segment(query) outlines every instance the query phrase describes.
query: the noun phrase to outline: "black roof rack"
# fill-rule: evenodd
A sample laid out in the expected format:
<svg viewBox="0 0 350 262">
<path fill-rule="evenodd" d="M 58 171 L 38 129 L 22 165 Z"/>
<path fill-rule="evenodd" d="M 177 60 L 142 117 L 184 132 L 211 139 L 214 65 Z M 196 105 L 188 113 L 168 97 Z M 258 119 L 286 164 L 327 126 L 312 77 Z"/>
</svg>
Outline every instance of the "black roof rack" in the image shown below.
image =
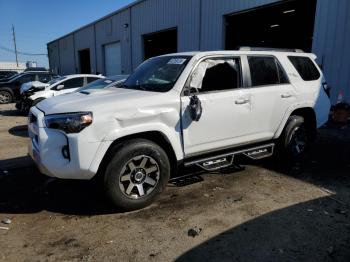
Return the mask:
<svg viewBox="0 0 350 262">
<path fill-rule="evenodd" d="M 267 51 L 284 52 L 291 52 L 300 53 L 304 53 L 304 51 L 300 49 L 294 49 L 282 48 L 278 48 L 260 47 L 248 47 L 244 46 L 239 48 L 240 51 Z"/>
</svg>

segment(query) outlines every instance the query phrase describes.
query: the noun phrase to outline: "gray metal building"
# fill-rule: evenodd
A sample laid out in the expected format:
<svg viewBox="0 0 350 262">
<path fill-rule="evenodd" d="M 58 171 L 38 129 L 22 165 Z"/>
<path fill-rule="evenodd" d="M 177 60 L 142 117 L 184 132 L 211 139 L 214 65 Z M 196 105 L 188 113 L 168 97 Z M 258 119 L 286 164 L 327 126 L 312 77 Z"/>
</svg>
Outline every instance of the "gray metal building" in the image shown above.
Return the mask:
<svg viewBox="0 0 350 262">
<path fill-rule="evenodd" d="M 350 102 L 350 0 L 187 0 L 139 0 L 98 20 L 47 44 L 49 57 L 49 64 L 51 69 L 62 75 L 81 72 L 86 73 L 102 73 L 108 75 L 126 73 L 130 73 L 146 58 L 164 53 L 200 50 L 211 50 L 234 49 L 240 46 L 266 46 L 286 48 L 298 48 L 314 52 L 318 57 L 318 62 L 322 67 L 328 82 L 332 89 L 332 102 L 335 103 L 339 94 L 342 93 L 346 100 Z"/>
</svg>

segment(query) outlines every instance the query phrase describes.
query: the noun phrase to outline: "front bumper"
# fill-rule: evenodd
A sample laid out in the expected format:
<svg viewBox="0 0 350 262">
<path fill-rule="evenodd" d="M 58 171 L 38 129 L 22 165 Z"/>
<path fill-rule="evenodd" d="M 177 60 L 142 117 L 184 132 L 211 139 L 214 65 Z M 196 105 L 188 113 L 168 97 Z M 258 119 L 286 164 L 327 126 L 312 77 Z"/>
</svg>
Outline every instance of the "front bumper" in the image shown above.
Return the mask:
<svg viewBox="0 0 350 262">
<path fill-rule="evenodd" d="M 28 131 L 30 140 L 28 149 L 29 154 L 36 164 L 41 172 L 48 176 L 66 179 L 91 179 L 97 172 L 96 168 L 91 167 L 94 160 L 94 158 L 102 144 L 101 142 L 88 142 L 89 138 L 87 134 L 84 134 L 84 129 L 81 133 L 68 135 L 58 130 L 46 128 L 44 125 L 44 113 L 35 107 L 32 107 L 28 117 Z M 62 152 L 63 148 L 69 149 L 69 158 L 64 154 Z"/>
</svg>

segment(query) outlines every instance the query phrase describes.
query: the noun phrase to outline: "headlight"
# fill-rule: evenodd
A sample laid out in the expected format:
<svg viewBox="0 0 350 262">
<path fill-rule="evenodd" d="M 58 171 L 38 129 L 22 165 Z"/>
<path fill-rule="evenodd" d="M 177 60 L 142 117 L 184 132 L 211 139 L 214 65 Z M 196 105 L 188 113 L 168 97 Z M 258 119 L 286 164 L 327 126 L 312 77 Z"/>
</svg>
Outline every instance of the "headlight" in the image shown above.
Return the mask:
<svg viewBox="0 0 350 262">
<path fill-rule="evenodd" d="M 92 123 L 93 117 L 92 113 L 90 112 L 80 112 L 78 113 L 58 114 L 45 116 L 44 120 L 45 122 L 46 127 L 54 129 L 58 129 L 63 131 L 66 133 L 78 133 L 86 127 L 90 125 Z"/>
</svg>

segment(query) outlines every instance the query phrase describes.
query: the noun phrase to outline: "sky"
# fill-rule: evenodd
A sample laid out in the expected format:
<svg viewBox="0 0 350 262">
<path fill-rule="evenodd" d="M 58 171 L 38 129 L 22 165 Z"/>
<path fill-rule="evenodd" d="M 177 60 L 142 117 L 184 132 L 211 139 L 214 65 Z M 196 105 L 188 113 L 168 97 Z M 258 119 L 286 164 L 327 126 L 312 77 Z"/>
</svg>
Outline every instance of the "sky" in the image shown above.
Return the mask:
<svg viewBox="0 0 350 262">
<path fill-rule="evenodd" d="M 75 30 L 135 1 L 136 0 L 0 0 L 0 61 L 15 61 L 15 54 L 11 52 L 3 50 L 3 48 L 14 50 L 14 46 L 12 34 L 12 24 L 15 28 L 17 50 L 21 52 L 35 54 L 47 54 L 47 43 Z M 32 61 L 36 61 L 38 65 L 48 67 L 48 59 L 46 55 L 42 56 L 29 56 L 19 54 L 18 60 L 21 62 Z"/>
</svg>

